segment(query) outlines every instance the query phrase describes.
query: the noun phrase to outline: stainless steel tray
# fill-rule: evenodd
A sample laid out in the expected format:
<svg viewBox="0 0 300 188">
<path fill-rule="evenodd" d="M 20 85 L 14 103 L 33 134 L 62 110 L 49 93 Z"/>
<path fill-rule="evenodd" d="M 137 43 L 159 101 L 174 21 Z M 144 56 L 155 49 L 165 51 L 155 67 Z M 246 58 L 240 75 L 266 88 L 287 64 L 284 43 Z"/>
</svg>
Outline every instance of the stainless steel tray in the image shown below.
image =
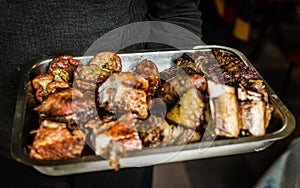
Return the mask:
<svg viewBox="0 0 300 188">
<path fill-rule="evenodd" d="M 121 168 L 134 167 L 139 167 L 158 164 L 221 156 L 260 151 L 270 146 L 274 141 L 285 138 L 293 132 L 295 128 L 295 118 L 270 87 L 263 78 L 259 75 L 266 85 L 266 89 L 275 108 L 273 114 L 268 130 L 267 134 L 263 136 L 254 136 L 213 140 L 184 145 L 171 146 L 152 148 L 146 148 L 139 151 L 128 152 L 126 157 L 121 159 Z M 51 58 L 35 62 L 23 71 L 22 78 L 17 100 L 14 122 L 11 148 L 12 154 L 17 161 L 32 166 L 42 173 L 47 175 L 56 176 L 80 173 L 113 169 L 106 160 L 98 156 L 92 155 L 85 155 L 78 158 L 53 161 L 41 161 L 30 158 L 26 149 L 28 145 L 32 143 L 33 137 L 29 132 L 38 127 L 37 122 L 37 117 L 34 117 L 32 109 L 27 105 L 27 99 L 29 94 L 27 86 L 29 81 L 35 76 L 46 71 Z M 122 58 L 123 71 L 130 71 L 138 63 L 145 59 L 151 60 L 156 63 L 160 71 L 169 68 L 174 60 L 179 57 L 185 52 L 204 51 L 210 52 L 214 48 L 236 55 L 248 66 L 254 68 L 247 58 L 238 50 L 223 46 L 213 45 L 197 46 L 189 50 L 178 50 L 153 52 L 123 53 L 117 54 Z M 80 59 L 83 63 L 87 63 L 93 56 L 74 57 Z"/>
</svg>

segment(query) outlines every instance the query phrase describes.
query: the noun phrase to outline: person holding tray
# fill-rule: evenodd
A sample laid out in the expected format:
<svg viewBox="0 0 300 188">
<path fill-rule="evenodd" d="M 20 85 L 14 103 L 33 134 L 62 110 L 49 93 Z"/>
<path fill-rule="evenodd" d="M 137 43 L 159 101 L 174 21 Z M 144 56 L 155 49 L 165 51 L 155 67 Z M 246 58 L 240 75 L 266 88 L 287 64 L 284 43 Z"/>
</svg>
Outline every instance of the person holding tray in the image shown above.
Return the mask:
<svg viewBox="0 0 300 188">
<path fill-rule="evenodd" d="M 152 166 L 147 167 L 122 169 L 117 172 L 112 170 L 55 177 L 48 176 L 40 173 L 33 168 L 16 161 L 11 155 L 11 138 L 14 120 L 16 102 L 18 94 L 18 89 L 21 70 L 26 66 L 37 60 L 52 56 L 64 54 L 75 56 L 81 56 L 101 50 L 97 47 L 107 47 L 106 50 L 114 50 L 119 51 L 152 49 L 172 46 L 172 43 L 166 45 L 160 44 L 158 40 L 152 40 L 148 45 L 146 40 L 140 40 L 140 44 L 129 43 L 119 45 L 120 49 L 110 48 L 103 43 L 99 43 L 98 39 L 111 31 L 128 24 L 152 21 L 174 24 L 185 29 L 201 40 L 201 13 L 198 8 L 200 0 L 176 0 L 171 1 L 165 0 L 161 1 L 155 0 L 150 1 L 130 0 L 121 1 L 117 0 L 93 1 L 68 1 L 48 0 L 46 1 L 37 1 L 5 2 L 1 4 L 0 9 L 1 19 L 0 23 L 1 33 L 1 46 L 0 59 L 2 67 L 0 77 L 0 104 L 1 108 L 0 117 L 0 163 L 4 173 L 2 177 L 3 185 L 12 185 L 16 187 L 32 186 L 37 187 L 146 187 L 152 187 Z M 150 25 L 150 29 L 146 36 L 157 35 L 163 31 L 155 33 L 156 27 Z M 109 37 L 105 39 L 124 39 L 125 32 L 115 38 Z M 200 40 L 186 43 L 191 46 L 198 44 Z M 174 32 L 174 37 L 181 38 Z M 172 36 L 172 32 L 167 34 Z"/>
</svg>

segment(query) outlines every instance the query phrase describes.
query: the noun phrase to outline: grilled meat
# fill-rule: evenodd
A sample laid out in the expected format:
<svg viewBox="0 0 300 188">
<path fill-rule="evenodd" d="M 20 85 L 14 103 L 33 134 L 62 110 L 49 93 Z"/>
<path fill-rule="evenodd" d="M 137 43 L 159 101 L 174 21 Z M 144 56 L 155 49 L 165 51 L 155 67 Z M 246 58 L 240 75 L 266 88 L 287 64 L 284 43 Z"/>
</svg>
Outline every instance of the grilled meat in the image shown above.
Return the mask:
<svg viewBox="0 0 300 188">
<path fill-rule="evenodd" d="M 207 88 L 206 79 L 202 76 L 198 74 L 191 74 L 190 76 L 186 75 L 182 75 L 176 76 L 168 80 L 164 83 L 160 87 L 157 92 L 157 96 L 161 99 L 166 103 L 168 107 L 173 106 L 186 91 L 190 88 L 195 88 L 201 92 L 205 93 L 206 91 L 207 93 Z"/>
<path fill-rule="evenodd" d="M 195 88 L 189 88 L 182 96 L 173 108 L 167 113 L 167 117 L 171 122 L 182 125 L 189 128 L 195 129 L 199 129 L 199 126 L 204 122 L 205 114 L 204 109 L 205 111 L 205 106 L 204 102 L 203 97 Z"/>
<path fill-rule="evenodd" d="M 54 80 L 54 76 L 47 73 L 46 73 L 36 76 L 32 81 L 32 85 L 35 90 L 35 96 L 38 101 L 41 102 L 48 96 L 47 87 L 49 84 L 50 83 Z"/>
<path fill-rule="evenodd" d="M 76 89 L 72 88 L 65 88 L 67 89 L 62 89 L 53 93 L 49 95 L 45 101 L 42 104 L 34 109 L 40 113 L 38 114 L 42 114 L 48 116 L 64 116 L 76 113 L 78 113 L 86 111 L 93 107 L 94 103 L 91 103 L 91 101 L 84 97 L 83 93 L 80 91 Z"/>
<path fill-rule="evenodd" d="M 110 76 L 98 89 L 98 101 L 99 107 L 103 108 L 107 111 L 111 112 L 117 115 L 126 114 L 124 113 L 131 112 L 135 114 L 140 118 L 143 119 L 147 118 L 149 106 L 147 102 L 145 90 L 149 89 L 148 88 L 148 81 L 142 77 L 135 73 L 131 72 L 125 73 L 115 73 Z"/>
<path fill-rule="evenodd" d="M 46 73 L 38 75 L 32 80 L 32 85 L 35 89 L 39 89 L 41 86 L 45 91 L 46 89 L 48 84 L 52 82 L 54 80 L 54 76 L 50 74 Z"/>
<path fill-rule="evenodd" d="M 86 90 L 92 90 L 94 91 L 96 89 L 97 85 L 102 84 L 112 73 L 116 72 L 120 72 L 122 71 L 122 67 L 121 58 L 116 54 L 112 52 L 101 52 L 97 54 L 90 60 L 90 61 L 88 65 L 83 65 L 77 68 L 77 70 L 75 73 L 75 82 L 77 87 Z"/>
<path fill-rule="evenodd" d="M 30 154 L 29 152 L 30 157 L 40 160 L 57 160 L 77 157 L 80 156 L 85 144 L 84 139 L 82 135 L 78 129 L 71 129 L 73 130 L 68 129 L 66 124 L 49 121 L 45 122 L 42 122 L 38 129 L 33 133 L 36 133 L 32 146 L 30 148 Z"/>
<path fill-rule="evenodd" d="M 213 117 L 213 121 L 214 121 L 212 124 L 214 127 L 210 129 L 214 130 L 214 134 L 218 136 L 229 137 L 238 137 L 240 132 L 241 127 L 240 127 L 239 123 L 238 110 L 238 101 L 236 95 L 235 88 L 230 86 L 218 84 L 214 82 L 210 81 L 208 81 L 208 86 L 212 104 L 210 104 L 211 110 L 211 116 Z"/>
<path fill-rule="evenodd" d="M 122 70 L 122 65 L 121 58 L 116 54 L 112 52 L 100 52 L 93 57 L 89 63 L 89 65 L 95 65 L 104 69 L 108 69 L 107 70 L 109 73 L 112 69 L 113 71 L 114 72 L 121 72 Z"/>
<path fill-rule="evenodd" d="M 187 89 L 193 87 L 193 85 L 191 81 L 186 74 L 181 76 L 176 76 L 168 80 L 164 83 L 162 85 L 157 92 L 157 94 L 158 98 L 162 99 L 167 105 L 169 107 L 174 105 L 179 99 Z"/>
<path fill-rule="evenodd" d="M 48 95 L 55 92 L 57 88 L 58 89 L 62 89 L 71 87 L 70 86 L 69 83 L 65 82 L 53 81 L 54 82 L 50 82 L 47 86 L 46 90 L 48 94 Z"/>
<path fill-rule="evenodd" d="M 216 87 L 212 87 L 210 93 L 209 94 L 211 98 L 214 98 L 212 108 L 221 112 L 214 112 L 219 118 L 216 117 L 216 134 L 222 136 L 237 137 L 240 129 L 243 135 L 246 131 L 251 135 L 264 135 L 272 114 L 273 109 L 272 105 L 269 101 L 269 96 L 265 90 L 265 86 L 263 80 L 259 79 L 258 74 L 256 70 L 245 65 L 243 61 L 233 54 L 221 51 L 218 49 L 212 49 L 212 52 L 187 53 L 183 55 L 175 61 L 176 65 L 184 68 L 184 65 L 189 65 L 186 70 L 192 72 L 189 70 L 197 71 L 199 69 L 203 72 L 206 79 L 210 81 L 211 85 L 215 85 Z M 226 114 L 226 106 L 235 109 L 239 109 L 238 113 L 233 113 L 227 112 L 231 118 L 226 118 L 227 124 L 229 126 L 221 125 L 222 120 L 221 116 Z M 231 88 L 229 93 L 224 89 L 223 85 L 230 86 L 224 88 Z M 237 126 L 236 119 L 241 123 L 240 127 Z M 223 90 L 223 94 L 220 93 L 219 89 Z M 229 99 L 234 100 L 231 104 Z M 212 91 L 212 88 L 213 88 L 217 91 Z"/>
<path fill-rule="evenodd" d="M 151 147 L 164 146 L 178 144 L 184 144 L 191 143 L 199 141 L 201 137 L 200 132 L 196 131 L 192 129 L 185 128 L 182 126 L 177 126 L 173 124 L 169 124 L 164 118 L 155 116 L 156 115 L 151 115 L 147 120 L 139 121 L 138 124 L 138 131 L 144 147 Z"/>
<path fill-rule="evenodd" d="M 239 115 L 241 120 L 242 130 L 248 132 L 252 135 L 257 136 L 265 135 L 267 127 L 268 127 L 271 116 L 272 110 L 273 112 L 273 107 L 267 102 L 264 101 L 265 96 L 264 98 L 263 94 L 262 94 L 247 90 L 243 90 L 240 88 L 238 88 L 238 98 L 240 102 L 240 113 Z"/>
<path fill-rule="evenodd" d="M 273 111 L 273 107 L 269 100 L 269 96 L 265 90 L 265 86 L 263 80 L 259 79 L 258 74 L 256 70 L 245 65 L 242 60 L 235 56 L 229 53 L 222 52 L 218 49 L 214 49 L 213 52 L 222 70 L 222 74 L 226 85 L 230 85 L 236 88 L 237 95 L 240 111 L 239 115 L 242 128 L 243 132 L 248 131 L 252 135 L 257 136 L 261 135 L 265 135 L 266 129 L 268 127 L 271 115 Z"/>
<path fill-rule="evenodd" d="M 85 143 L 90 143 L 96 154 L 108 158 L 111 166 L 117 171 L 120 167 L 120 158 L 126 155 L 127 151 L 139 150 L 145 147 L 154 147 L 192 143 L 200 141 L 202 132 L 207 130 L 214 136 L 235 138 L 239 136 L 245 136 L 245 132 L 249 135 L 257 136 L 264 135 L 271 119 L 273 108 L 269 100 L 263 80 L 260 80 L 256 71 L 248 67 L 239 59 L 232 54 L 225 53 L 213 48 L 213 51 L 186 53 L 176 59 L 173 67 L 160 72 L 154 62 L 146 59 L 140 62 L 132 72 L 122 72 L 122 65 L 121 58 L 113 52 L 102 52 L 94 56 L 86 66 L 71 56 L 59 56 L 51 61 L 48 71 L 34 78 L 31 83 L 36 97 L 40 103 L 33 108 L 39 113 L 39 129 L 32 131 L 36 134 L 33 143 L 30 147 L 30 156 L 35 159 L 46 160 L 56 160 L 81 156 Z M 212 121 L 209 125 L 208 120 Z"/>
<path fill-rule="evenodd" d="M 213 52 L 218 62 L 218 64 L 222 71 L 222 75 L 224 79 L 224 83 L 231 86 L 236 87 L 241 87 L 247 89 L 252 89 L 249 81 L 258 79 L 258 74 L 256 70 L 244 64 L 241 59 L 229 53 L 223 52 L 217 49 L 213 49 Z"/>
<path fill-rule="evenodd" d="M 180 68 L 185 71 L 186 74 L 199 74 L 203 75 L 204 74 L 202 64 L 209 60 L 214 59 L 214 57 L 212 53 L 197 51 L 199 52 L 191 53 L 185 53 L 180 57 L 175 60 L 175 64 Z"/>
<path fill-rule="evenodd" d="M 104 77 L 100 75 L 101 69 L 101 68 L 95 65 L 85 66 L 87 65 L 83 65 L 78 67 L 74 74 L 75 86 L 80 89 L 93 91 L 96 89 L 97 82 L 98 83 L 102 82 L 107 79 L 107 76 Z"/>
<path fill-rule="evenodd" d="M 62 55 L 53 59 L 50 63 L 48 71 L 48 73 L 54 76 L 54 80 L 56 81 L 69 82 L 73 79 L 73 74 L 77 67 L 83 64 L 78 60 L 74 59 L 73 56 L 66 55 Z"/>
<path fill-rule="evenodd" d="M 120 164 L 119 159 L 125 155 L 127 150 L 128 151 L 138 150 L 142 149 L 142 143 L 139 137 L 136 127 L 136 122 L 137 120 L 133 114 L 127 113 L 120 117 L 118 120 L 107 123 L 102 124 L 101 126 L 97 126 L 93 128 L 92 140 L 95 150 L 95 154 L 108 157 L 110 164 L 116 171 L 119 170 Z"/>
<path fill-rule="evenodd" d="M 74 88 L 67 88 L 65 89 L 61 89 L 56 91 L 48 96 L 46 100 L 44 101 L 38 106 L 33 109 L 39 113 L 39 120 L 41 121 L 46 119 L 58 122 L 63 122 L 69 125 L 75 124 L 77 126 L 84 129 L 84 125 L 89 121 L 98 117 L 98 113 L 96 107 L 95 100 L 88 93 L 84 93 Z M 96 95 L 91 95 L 94 96 Z"/>
<path fill-rule="evenodd" d="M 190 76 L 189 74 L 189 79 L 190 79 L 193 85 L 196 89 L 202 93 L 207 94 L 207 81 L 205 77 L 199 74 L 191 74 Z"/>
<path fill-rule="evenodd" d="M 161 84 L 165 83 L 168 80 L 176 76 L 182 75 L 186 75 L 186 73 L 185 73 L 180 69 L 176 66 L 173 66 L 164 70 L 159 73 L 160 74 Z"/>
<path fill-rule="evenodd" d="M 161 83 L 159 72 L 157 67 L 154 62 L 153 62 L 149 60 L 143 60 L 143 61 L 139 63 L 136 67 L 135 72 L 147 80 L 149 84 L 148 89 L 145 90 L 147 97 L 147 101 L 151 101 L 151 100 L 154 96 Z"/>
</svg>

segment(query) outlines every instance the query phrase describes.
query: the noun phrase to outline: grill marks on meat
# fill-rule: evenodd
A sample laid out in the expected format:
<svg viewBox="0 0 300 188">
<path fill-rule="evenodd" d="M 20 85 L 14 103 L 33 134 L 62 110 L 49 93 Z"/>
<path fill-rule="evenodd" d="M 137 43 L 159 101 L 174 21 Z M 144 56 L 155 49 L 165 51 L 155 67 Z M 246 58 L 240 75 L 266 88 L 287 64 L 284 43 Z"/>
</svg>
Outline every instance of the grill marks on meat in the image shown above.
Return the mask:
<svg viewBox="0 0 300 188">
<path fill-rule="evenodd" d="M 229 86 L 235 87 L 235 94 L 237 97 L 239 109 L 238 113 L 239 121 L 241 125 L 242 136 L 244 132 L 248 132 L 252 135 L 256 136 L 260 136 L 265 135 L 273 110 L 273 106 L 269 101 L 269 97 L 267 93 L 264 88 L 265 86 L 262 80 L 259 79 L 258 74 L 256 70 L 245 65 L 240 59 L 229 53 L 222 52 L 217 49 L 212 50 L 222 70 L 223 75 L 226 85 L 231 85 Z"/>
<path fill-rule="evenodd" d="M 269 96 L 265 90 L 265 86 L 263 80 L 259 79 L 258 74 L 254 68 L 251 68 L 244 64 L 241 59 L 230 53 L 221 51 L 218 49 L 212 49 L 212 52 L 206 53 L 207 52 L 186 53 L 175 61 L 177 65 L 191 72 L 191 70 L 195 71 L 199 69 L 203 71 L 204 75 L 208 81 L 209 95 L 212 101 L 210 104 L 212 116 L 214 117 L 213 129 L 215 135 L 223 137 L 232 137 L 245 136 L 248 134 L 255 136 L 260 136 L 265 134 L 271 118 L 273 110 L 273 106 L 269 101 Z M 186 68 L 185 64 L 189 64 L 188 68 Z"/>
</svg>

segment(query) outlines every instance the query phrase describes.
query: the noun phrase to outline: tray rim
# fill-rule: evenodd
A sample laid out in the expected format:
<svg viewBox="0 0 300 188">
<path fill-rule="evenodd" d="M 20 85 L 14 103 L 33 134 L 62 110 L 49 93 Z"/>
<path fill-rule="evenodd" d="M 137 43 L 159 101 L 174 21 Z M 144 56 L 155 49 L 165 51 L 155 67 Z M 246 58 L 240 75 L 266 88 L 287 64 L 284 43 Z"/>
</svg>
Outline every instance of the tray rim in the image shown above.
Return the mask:
<svg viewBox="0 0 300 188">
<path fill-rule="evenodd" d="M 256 136 L 242 137 L 223 140 L 214 140 L 214 146 L 209 147 L 220 147 L 229 145 L 233 146 L 237 144 L 244 144 L 251 143 L 253 144 L 266 143 L 267 147 L 277 140 L 283 139 L 288 136 L 294 131 L 296 122 L 295 121 L 295 117 L 283 103 L 260 74 L 242 52 L 230 47 L 219 45 L 200 45 L 192 48 L 193 49 L 162 51 L 146 51 L 130 53 L 120 53 L 120 55 L 130 55 L 148 53 L 146 54 L 157 53 L 169 53 L 181 51 L 186 51 L 205 50 L 205 49 L 209 50 L 216 48 L 232 52 L 238 56 L 244 63 L 257 71 L 260 77 L 264 82 L 268 93 L 272 102 L 277 106 L 283 121 L 282 124 L 282 128 L 272 133 L 261 136 Z M 41 63 L 45 63 L 50 61 L 53 57 L 47 57 L 33 62 L 23 69 L 22 70 L 20 82 L 16 104 L 12 135 L 11 148 L 11 155 L 18 161 L 30 166 L 41 167 L 49 167 L 65 165 L 77 163 L 93 162 L 93 161 L 104 160 L 97 156 L 91 156 L 92 160 L 87 157 L 80 157 L 72 159 L 53 161 L 41 161 L 32 159 L 24 153 L 23 149 L 20 145 L 17 140 L 21 139 L 24 117 L 24 113 L 22 113 L 26 107 L 26 103 L 24 99 L 27 95 L 27 86 L 29 79 L 29 75 L 33 69 Z M 141 155 L 141 151 L 152 153 L 160 154 L 166 152 L 166 148 L 169 149 L 181 147 L 179 152 L 183 152 L 199 148 L 199 143 L 195 143 L 193 144 L 188 144 L 184 147 L 180 146 L 167 146 L 160 148 L 144 148 L 143 150 L 130 153 L 126 158 L 141 156 L 148 155 L 146 154 Z M 90 58 L 94 56 L 74 56 L 77 59 Z M 259 151 L 262 148 L 258 148 Z M 266 147 L 261 147 L 265 149 Z M 148 149 L 151 151 L 146 151 Z"/>
</svg>

